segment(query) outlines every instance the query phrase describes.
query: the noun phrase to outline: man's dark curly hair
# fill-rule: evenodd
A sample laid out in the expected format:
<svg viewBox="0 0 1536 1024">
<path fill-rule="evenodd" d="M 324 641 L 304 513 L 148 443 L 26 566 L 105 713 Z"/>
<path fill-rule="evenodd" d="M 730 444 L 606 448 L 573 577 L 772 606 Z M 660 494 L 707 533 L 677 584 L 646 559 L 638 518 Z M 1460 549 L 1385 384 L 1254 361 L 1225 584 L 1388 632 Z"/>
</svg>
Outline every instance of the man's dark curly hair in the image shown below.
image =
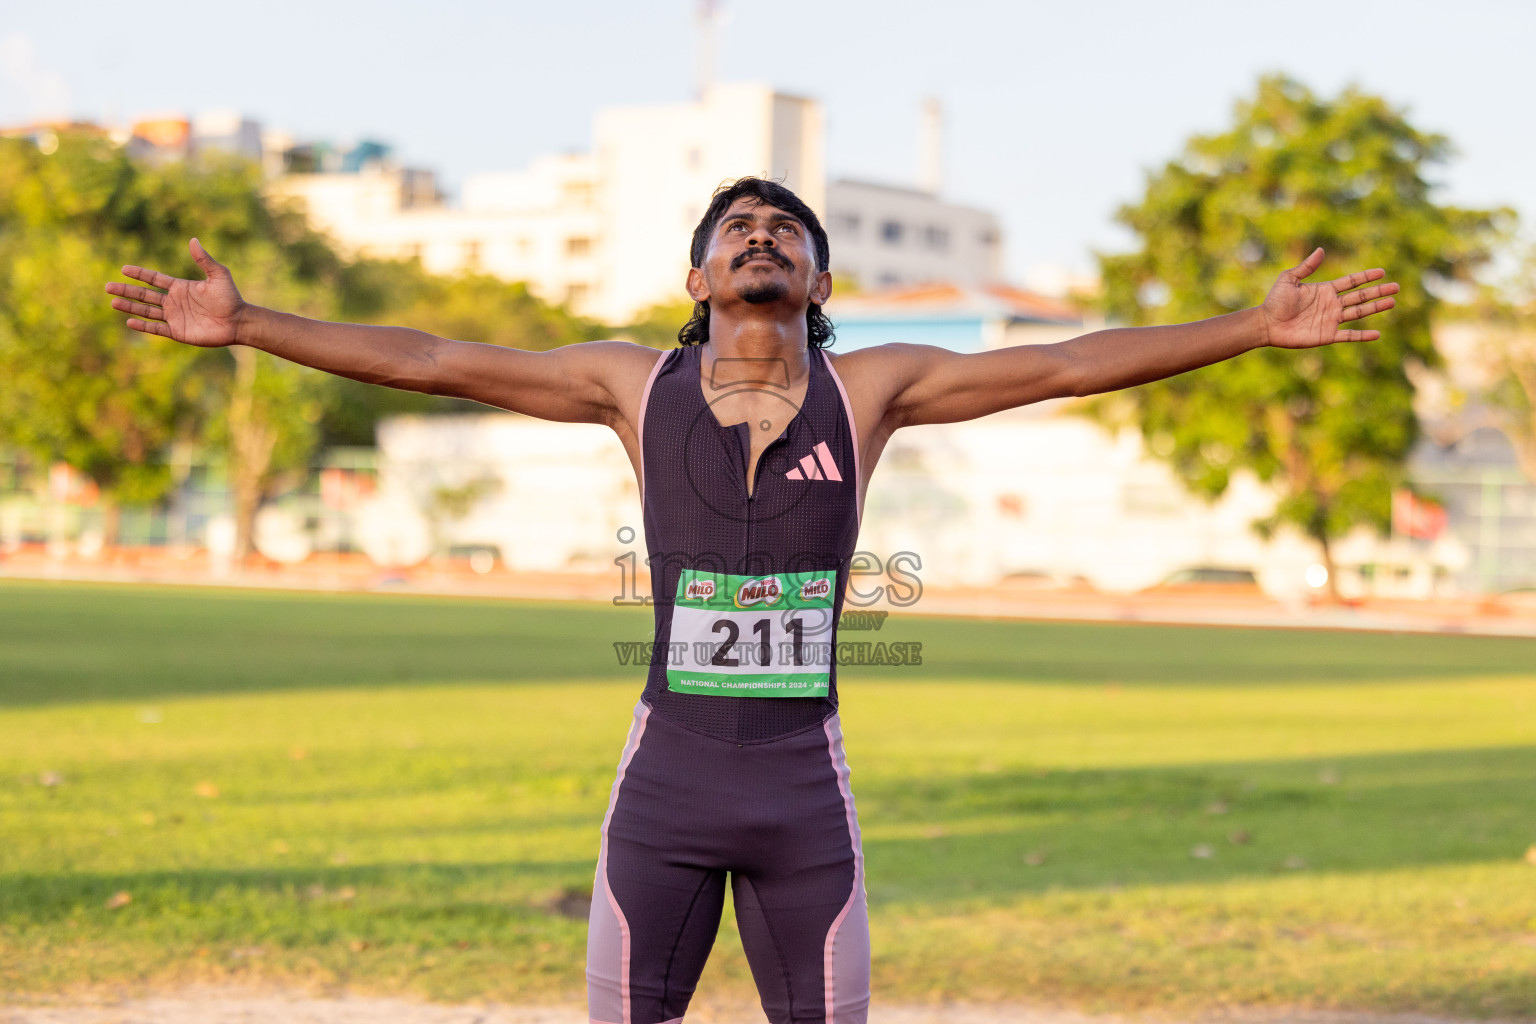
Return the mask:
<svg viewBox="0 0 1536 1024">
<path fill-rule="evenodd" d="M 690 254 L 691 266 L 697 268 L 703 263 L 710 239 L 721 218 L 737 200 L 748 197 L 791 214 L 805 225 L 813 240 L 818 271 L 828 271 L 830 256 L 828 237 L 815 213 L 793 192 L 778 182 L 750 176 L 722 184 L 715 192 L 710 204 L 693 233 Z M 691 319 L 679 330 L 678 339 L 682 345 L 700 345 L 709 339 L 710 309 L 708 303 L 696 303 Z M 834 326 L 818 304 L 810 304 L 807 311 L 808 344 L 813 348 L 826 348 L 834 339 Z"/>
</svg>

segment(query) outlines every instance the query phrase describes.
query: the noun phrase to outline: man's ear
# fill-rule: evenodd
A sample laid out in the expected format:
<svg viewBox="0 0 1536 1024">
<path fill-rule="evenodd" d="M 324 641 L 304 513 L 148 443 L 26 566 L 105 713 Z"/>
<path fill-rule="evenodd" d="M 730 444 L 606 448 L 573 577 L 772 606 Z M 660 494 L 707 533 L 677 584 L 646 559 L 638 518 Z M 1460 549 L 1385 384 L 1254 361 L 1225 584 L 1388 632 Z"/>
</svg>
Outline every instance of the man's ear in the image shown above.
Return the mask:
<svg viewBox="0 0 1536 1024">
<path fill-rule="evenodd" d="M 696 302 L 707 302 L 710 297 L 710 290 L 702 272 L 699 268 L 695 267 L 688 270 L 686 289 L 690 297 Z"/>
<path fill-rule="evenodd" d="M 830 297 L 832 289 L 832 275 L 827 270 L 818 273 L 812 287 L 809 298 L 811 303 L 817 305 L 825 305 Z"/>
</svg>

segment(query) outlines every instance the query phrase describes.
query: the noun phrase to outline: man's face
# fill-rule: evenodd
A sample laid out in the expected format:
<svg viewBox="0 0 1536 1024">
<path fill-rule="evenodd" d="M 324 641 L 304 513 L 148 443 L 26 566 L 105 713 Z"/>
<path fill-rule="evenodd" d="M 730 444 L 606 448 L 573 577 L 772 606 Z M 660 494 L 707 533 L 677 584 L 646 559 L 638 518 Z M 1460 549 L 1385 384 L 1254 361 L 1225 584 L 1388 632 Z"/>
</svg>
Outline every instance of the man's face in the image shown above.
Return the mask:
<svg viewBox="0 0 1536 1024">
<path fill-rule="evenodd" d="M 748 197 L 736 201 L 719 220 L 712 233 L 702 266 L 689 272 L 689 291 L 696 301 L 710 300 L 714 306 L 736 300 L 752 305 L 785 304 L 803 311 L 809 303 L 824 303 L 830 286 L 830 274 L 818 273 L 813 239 L 805 225 L 791 214 Z"/>
</svg>

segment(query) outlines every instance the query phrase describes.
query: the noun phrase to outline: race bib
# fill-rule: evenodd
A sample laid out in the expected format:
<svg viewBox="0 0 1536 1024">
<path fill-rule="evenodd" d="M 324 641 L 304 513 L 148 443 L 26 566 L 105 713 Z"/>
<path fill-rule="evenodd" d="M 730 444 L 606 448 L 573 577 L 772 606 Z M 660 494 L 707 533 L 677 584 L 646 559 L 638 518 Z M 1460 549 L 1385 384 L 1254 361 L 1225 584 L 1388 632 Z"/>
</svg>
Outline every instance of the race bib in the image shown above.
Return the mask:
<svg viewBox="0 0 1536 1024">
<path fill-rule="evenodd" d="M 833 604 L 837 570 L 745 576 L 690 570 L 681 572 L 673 611 L 671 631 L 672 652 L 667 673 L 669 690 L 696 694 L 760 697 L 818 697 L 828 695 L 833 632 Z"/>
</svg>

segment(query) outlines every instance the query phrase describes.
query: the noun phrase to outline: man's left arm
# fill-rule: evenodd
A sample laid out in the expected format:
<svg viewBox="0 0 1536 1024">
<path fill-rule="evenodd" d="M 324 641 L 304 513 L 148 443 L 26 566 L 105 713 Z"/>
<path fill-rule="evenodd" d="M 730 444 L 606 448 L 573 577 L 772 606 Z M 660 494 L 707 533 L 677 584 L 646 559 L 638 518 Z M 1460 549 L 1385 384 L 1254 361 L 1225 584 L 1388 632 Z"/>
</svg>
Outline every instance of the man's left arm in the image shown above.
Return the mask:
<svg viewBox="0 0 1536 1024">
<path fill-rule="evenodd" d="M 1301 349 L 1337 343 L 1376 341 L 1379 331 L 1341 328 L 1345 324 L 1394 307 L 1398 284 L 1379 281 L 1386 275 L 1382 269 L 1359 271 L 1326 283 L 1308 284 L 1304 280 L 1320 267 L 1325 253 L 1319 247 L 1298 266 L 1282 273 L 1261 306 L 1193 323 L 1103 330 L 1053 345 L 1025 345 L 966 355 L 924 346 L 901 346 L 901 379 L 892 390 L 885 417 L 890 427 L 961 421 L 1052 398 L 1098 394 L 1159 380 L 1221 361 L 1262 346 Z"/>
</svg>

